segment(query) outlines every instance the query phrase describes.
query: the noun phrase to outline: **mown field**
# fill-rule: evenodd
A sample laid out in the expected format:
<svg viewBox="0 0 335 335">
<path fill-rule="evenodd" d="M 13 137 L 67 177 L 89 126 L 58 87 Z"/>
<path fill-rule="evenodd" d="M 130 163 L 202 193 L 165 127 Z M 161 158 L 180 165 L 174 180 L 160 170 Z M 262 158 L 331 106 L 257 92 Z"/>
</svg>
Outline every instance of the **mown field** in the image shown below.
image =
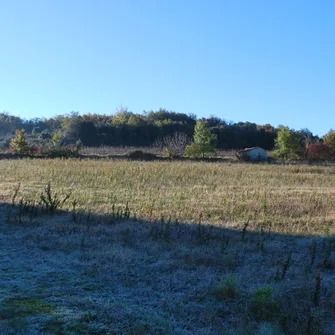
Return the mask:
<svg viewBox="0 0 335 335">
<path fill-rule="evenodd" d="M 53 160 L 24 159 L 0 161 L 0 223 L 0 334 L 335 334 L 335 242 L 335 167 L 309 166 L 287 166 L 259 164 L 184 162 L 147 162 L 112 160 Z M 60 199 L 70 195 L 62 208 L 63 212 L 47 213 L 41 202 L 41 195 L 50 181 L 53 198 L 56 192 Z"/>
</svg>

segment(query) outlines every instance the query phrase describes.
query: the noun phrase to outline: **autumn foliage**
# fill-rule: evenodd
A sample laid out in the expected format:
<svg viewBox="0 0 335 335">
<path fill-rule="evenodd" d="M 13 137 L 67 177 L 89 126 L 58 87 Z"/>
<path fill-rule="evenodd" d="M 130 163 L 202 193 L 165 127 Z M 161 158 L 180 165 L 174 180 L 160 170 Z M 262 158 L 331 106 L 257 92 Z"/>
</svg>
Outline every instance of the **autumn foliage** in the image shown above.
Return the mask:
<svg viewBox="0 0 335 335">
<path fill-rule="evenodd" d="M 335 161 L 335 150 L 328 145 L 327 143 L 321 142 L 316 142 L 318 143 L 313 143 L 308 146 L 307 157 L 309 161 Z"/>
</svg>

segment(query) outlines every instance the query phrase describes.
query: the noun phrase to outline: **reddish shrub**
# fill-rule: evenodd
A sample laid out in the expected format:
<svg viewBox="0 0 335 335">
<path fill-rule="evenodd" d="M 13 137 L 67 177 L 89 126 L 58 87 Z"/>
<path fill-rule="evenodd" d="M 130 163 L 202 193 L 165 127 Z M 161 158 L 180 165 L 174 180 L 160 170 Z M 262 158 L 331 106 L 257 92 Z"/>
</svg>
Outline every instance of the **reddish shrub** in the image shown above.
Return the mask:
<svg viewBox="0 0 335 335">
<path fill-rule="evenodd" d="M 313 143 L 308 146 L 308 155 L 307 153 L 308 160 L 313 161 L 318 161 L 333 160 L 335 156 L 334 154 L 334 150 L 331 149 L 327 144 L 320 142 L 318 143 Z"/>
</svg>

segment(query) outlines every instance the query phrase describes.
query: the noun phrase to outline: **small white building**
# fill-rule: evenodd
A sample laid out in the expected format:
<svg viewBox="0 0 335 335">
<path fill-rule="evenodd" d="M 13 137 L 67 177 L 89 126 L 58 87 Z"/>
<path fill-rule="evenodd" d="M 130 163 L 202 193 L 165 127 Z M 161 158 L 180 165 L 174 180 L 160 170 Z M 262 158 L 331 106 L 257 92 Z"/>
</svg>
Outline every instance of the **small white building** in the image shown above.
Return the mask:
<svg viewBox="0 0 335 335">
<path fill-rule="evenodd" d="M 258 147 L 253 147 L 251 148 L 247 148 L 243 150 L 238 151 L 236 154 L 236 155 L 240 160 L 253 161 L 266 161 L 268 156 L 267 152 L 265 149 Z"/>
</svg>

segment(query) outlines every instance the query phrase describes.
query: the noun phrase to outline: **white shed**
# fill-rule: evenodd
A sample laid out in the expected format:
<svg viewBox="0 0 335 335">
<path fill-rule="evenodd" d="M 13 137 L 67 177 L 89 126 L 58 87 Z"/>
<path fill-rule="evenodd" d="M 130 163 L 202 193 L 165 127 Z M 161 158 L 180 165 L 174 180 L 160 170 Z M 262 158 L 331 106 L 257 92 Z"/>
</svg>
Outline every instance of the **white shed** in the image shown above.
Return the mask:
<svg viewBox="0 0 335 335">
<path fill-rule="evenodd" d="M 239 159 L 253 161 L 266 161 L 268 156 L 266 150 L 262 148 L 258 147 L 253 147 L 251 148 L 247 148 L 243 150 L 238 151 L 236 154 L 236 155 Z"/>
</svg>

